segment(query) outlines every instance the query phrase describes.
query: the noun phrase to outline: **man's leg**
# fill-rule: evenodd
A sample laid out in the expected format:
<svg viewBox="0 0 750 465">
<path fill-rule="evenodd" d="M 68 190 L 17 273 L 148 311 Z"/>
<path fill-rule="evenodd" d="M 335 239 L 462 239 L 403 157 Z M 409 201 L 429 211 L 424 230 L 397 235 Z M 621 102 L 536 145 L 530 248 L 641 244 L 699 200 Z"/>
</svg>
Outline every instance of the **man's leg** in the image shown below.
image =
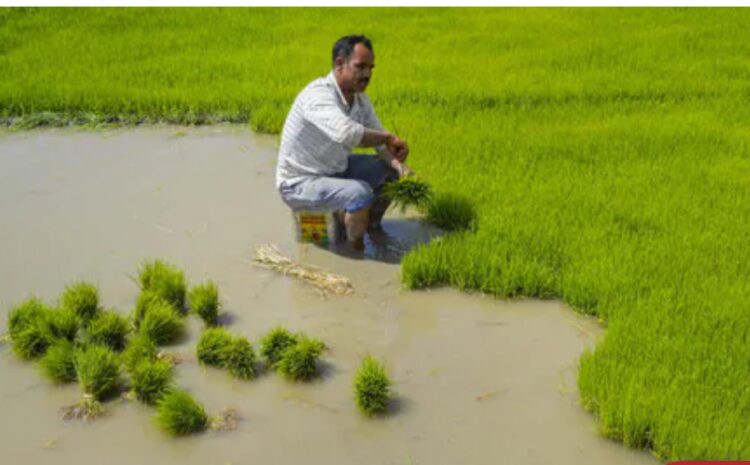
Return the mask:
<svg viewBox="0 0 750 465">
<path fill-rule="evenodd" d="M 372 189 L 375 195 L 375 200 L 370 208 L 367 229 L 373 231 L 377 231 L 381 229 L 381 222 L 384 215 L 391 202 L 388 198 L 382 196 L 382 189 L 384 184 L 389 181 L 398 179 L 398 173 L 387 165 L 383 160 L 376 156 L 357 154 L 351 154 L 348 159 L 348 166 L 342 177 L 350 179 L 358 179 L 367 182 Z"/>
<path fill-rule="evenodd" d="M 369 208 L 364 208 L 359 210 L 351 212 L 346 212 L 344 216 L 344 223 L 346 228 L 347 238 L 350 245 L 354 250 L 359 251 L 364 250 L 364 235 L 368 225 L 369 212 Z"/>
</svg>

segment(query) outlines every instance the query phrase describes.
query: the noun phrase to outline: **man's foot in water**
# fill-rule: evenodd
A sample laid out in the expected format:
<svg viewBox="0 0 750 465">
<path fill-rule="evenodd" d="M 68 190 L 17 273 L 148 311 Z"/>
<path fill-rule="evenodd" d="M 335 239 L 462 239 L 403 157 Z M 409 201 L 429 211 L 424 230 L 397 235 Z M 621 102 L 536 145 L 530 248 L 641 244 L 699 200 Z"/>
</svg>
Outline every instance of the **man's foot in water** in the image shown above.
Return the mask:
<svg viewBox="0 0 750 465">
<path fill-rule="evenodd" d="M 369 226 L 367 232 L 368 235 L 373 243 L 377 245 L 385 245 L 388 241 L 390 237 L 380 223 Z"/>
</svg>

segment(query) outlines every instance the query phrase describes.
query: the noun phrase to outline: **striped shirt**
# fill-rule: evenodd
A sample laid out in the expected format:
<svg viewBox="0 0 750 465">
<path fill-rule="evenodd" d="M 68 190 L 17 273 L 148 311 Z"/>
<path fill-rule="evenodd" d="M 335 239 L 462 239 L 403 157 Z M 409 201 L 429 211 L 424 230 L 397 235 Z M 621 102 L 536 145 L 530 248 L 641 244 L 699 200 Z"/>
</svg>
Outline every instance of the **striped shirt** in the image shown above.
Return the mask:
<svg viewBox="0 0 750 465">
<path fill-rule="evenodd" d="M 283 183 L 290 185 L 308 176 L 328 176 L 343 172 L 347 167 L 347 158 L 353 148 L 359 145 L 364 135 L 365 128 L 383 130 L 382 126 L 368 97 L 363 93 L 356 93 L 352 105 L 349 105 L 339 87 L 332 70 L 327 76 L 316 79 L 305 87 L 296 98 L 286 119 L 282 132 L 276 175 L 276 187 L 279 188 Z M 385 149 L 380 145 L 378 152 Z"/>
</svg>

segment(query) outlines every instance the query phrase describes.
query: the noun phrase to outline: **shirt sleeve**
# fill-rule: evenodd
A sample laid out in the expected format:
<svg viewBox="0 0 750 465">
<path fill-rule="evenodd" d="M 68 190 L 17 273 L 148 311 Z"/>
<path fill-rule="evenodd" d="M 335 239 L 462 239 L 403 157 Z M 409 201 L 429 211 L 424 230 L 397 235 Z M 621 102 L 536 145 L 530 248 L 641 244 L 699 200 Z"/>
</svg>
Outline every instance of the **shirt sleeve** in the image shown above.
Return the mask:
<svg viewBox="0 0 750 465">
<path fill-rule="evenodd" d="M 303 113 L 305 118 L 319 129 L 328 137 L 336 142 L 346 146 L 351 149 L 359 144 L 364 136 L 365 126 L 357 122 L 345 114 L 333 99 L 319 97 L 310 100 L 303 107 Z"/>
<path fill-rule="evenodd" d="M 383 131 L 385 130 L 382 125 L 375 111 L 374 107 L 369 99 L 366 95 L 362 94 L 363 100 L 363 104 L 365 108 L 365 121 L 364 126 L 368 128 Z M 379 154 L 381 154 L 387 149 L 383 143 L 374 147 Z"/>
</svg>

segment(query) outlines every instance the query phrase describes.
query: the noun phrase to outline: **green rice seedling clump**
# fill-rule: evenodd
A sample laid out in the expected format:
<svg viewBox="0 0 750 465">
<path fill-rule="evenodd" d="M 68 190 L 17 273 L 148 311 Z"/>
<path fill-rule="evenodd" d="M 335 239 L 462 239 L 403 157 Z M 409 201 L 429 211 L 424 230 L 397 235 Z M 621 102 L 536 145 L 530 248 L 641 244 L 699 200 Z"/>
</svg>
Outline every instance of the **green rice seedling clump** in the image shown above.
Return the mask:
<svg viewBox="0 0 750 465">
<path fill-rule="evenodd" d="M 48 310 L 45 304 L 40 300 L 36 298 L 30 298 L 11 309 L 8 315 L 8 329 L 11 339 L 15 339 L 18 334 L 23 330 L 31 326 L 38 326 L 40 321 Z"/>
<path fill-rule="evenodd" d="M 140 323 L 150 307 L 161 302 L 169 304 L 167 300 L 163 299 L 160 295 L 153 291 L 148 290 L 140 292 L 140 293 L 136 303 L 133 315 L 133 321 L 135 329 L 139 329 Z"/>
<path fill-rule="evenodd" d="M 88 325 L 88 322 L 95 316 L 98 311 L 99 300 L 97 287 L 90 283 L 82 281 L 67 286 L 61 296 L 60 301 L 62 307 L 73 310 L 80 319 L 84 326 Z"/>
<path fill-rule="evenodd" d="M 217 286 L 212 281 L 208 281 L 207 283 L 193 287 L 189 294 L 189 302 L 191 311 L 200 317 L 207 326 L 215 326 L 218 321 L 218 315 L 220 306 Z"/>
<path fill-rule="evenodd" d="M 143 361 L 154 361 L 157 359 L 158 349 L 157 345 L 153 340 L 146 336 L 139 334 L 131 338 L 121 356 L 122 361 L 124 366 L 129 373 L 132 373 L 136 366 Z"/>
<path fill-rule="evenodd" d="M 402 213 L 405 212 L 408 207 L 413 206 L 422 211 L 428 207 L 432 197 L 432 191 L 430 186 L 424 181 L 418 178 L 412 176 L 410 177 L 405 177 L 395 181 L 391 181 L 385 184 L 383 188 L 383 195 L 391 200 L 394 206 L 399 207 Z"/>
<path fill-rule="evenodd" d="M 208 417 L 203 406 L 198 402 L 189 394 L 183 391 L 174 389 L 169 391 L 157 401 L 157 407 L 156 422 L 159 427 L 170 434 L 176 436 L 180 436 L 199 432 L 205 430 L 208 425 Z"/>
<path fill-rule="evenodd" d="M 52 342 L 47 335 L 43 332 L 38 323 L 28 326 L 16 333 L 15 337 L 12 338 L 13 350 L 20 358 L 28 360 L 38 358 L 44 355 Z"/>
<path fill-rule="evenodd" d="M 140 324 L 139 329 L 139 333 L 151 339 L 158 345 L 168 344 L 174 341 L 184 333 L 184 322 L 173 306 L 165 302 L 157 302 L 150 307 Z"/>
<path fill-rule="evenodd" d="M 43 317 L 40 321 L 42 331 L 51 339 L 64 339 L 68 341 L 73 342 L 76 338 L 80 324 L 80 320 L 75 311 L 69 308 L 60 308 L 58 309 L 51 309 L 45 312 Z"/>
<path fill-rule="evenodd" d="M 150 361 L 146 359 L 137 364 L 131 374 L 131 383 L 133 391 L 138 399 L 143 402 L 149 404 L 154 404 L 169 390 L 173 379 L 173 370 L 172 366 L 169 362 L 162 360 Z"/>
<path fill-rule="evenodd" d="M 447 231 L 451 231 L 472 230 L 476 229 L 477 219 L 477 213 L 472 203 L 466 198 L 457 194 L 444 193 L 435 196 L 427 210 L 427 221 Z"/>
<path fill-rule="evenodd" d="M 256 375 L 255 366 L 255 353 L 250 343 L 247 339 L 239 337 L 235 337 L 226 349 L 226 355 L 223 363 L 223 367 L 227 368 L 234 377 L 242 379 L 251 379 Z"/>
<path fill-rule="evenodd" d="M 387 375 L 384 366 L 374 358 L 368 355 L 362 361 L 361 365 L 356 374 L 354 380 L 354 392 L 357 405 L 360 410 L 365 414 L 369 416 L 376 414 L 385 412 L 390 393 L 390 388 L 392 382 Z"/>
<path fill-rule="evenodd" d="M 64 338 L 55 342 L 48 350 L 40 362 L 40 367 L 43 375 L 51 381 L 57 383 L 68 383 L 76 380 L 77 376 L 76 371 L 75 354 L 75 350 L 72 343 Z"/>
<path fill-rule="evenodd" d="M 81 388 L 84 393 L 90 395 L 97 400 L 101 400 L 108 395 L 114 393 L 120 384 L 120 372 L 119 361 L 116 354 L 112 350 L 105 346 L 94 345 L 79 349 L 76 354 L 76 370 L 79 383 Z"/>
<path fill-rule="evenodd" d="M 284 350 L 280 359 L 277 364 L 277 370 L 284 378 L 294 381 L 304 381 L 312 379 L 318 375 L 317 360 L 322 350 L 322 345 L 319 341 L 302 337 L 297 344 L 290 346 Z"/>
<path fill-rule="evenodd" d="M 213 366 L 219 367 L 223 366 L 228 354 L 228 351 L 233 342 L 233 337 L 225 328 L 208 328 L 202 332 L 198 342 L 196 351 L 198 360 L 202 363 Z"/>
<path fill-rule="evenodd" d="M 287 330 L 281 327 L 276 327 L 267 333 L 260 341 L 260 351 L 268 366 L 273 367 L 278 363 L 285 349 L 294 345 L 298 342 L 299 337 L 291 333 Z"/>
<path fill-rule="evenodd" d="M 120 351 L 124 349 L 127 336 L 130 331 L 130 326 L 128 320 L 113 311 L 101 312 L 90 321 L 87 331 L 88 341 L 93 344 L 98 344 L 107 346 L 113 350 Z"/>
<path fill-rule="evenodd" d="M 176 267 L 159 260 L 144 263 L 139 270 L 139 279 L 142 291 L 152 291 L 172 304 L 181 313 L 184 309 L 186 290 L 186 284 L 184 273 Z"/>
</svg>

